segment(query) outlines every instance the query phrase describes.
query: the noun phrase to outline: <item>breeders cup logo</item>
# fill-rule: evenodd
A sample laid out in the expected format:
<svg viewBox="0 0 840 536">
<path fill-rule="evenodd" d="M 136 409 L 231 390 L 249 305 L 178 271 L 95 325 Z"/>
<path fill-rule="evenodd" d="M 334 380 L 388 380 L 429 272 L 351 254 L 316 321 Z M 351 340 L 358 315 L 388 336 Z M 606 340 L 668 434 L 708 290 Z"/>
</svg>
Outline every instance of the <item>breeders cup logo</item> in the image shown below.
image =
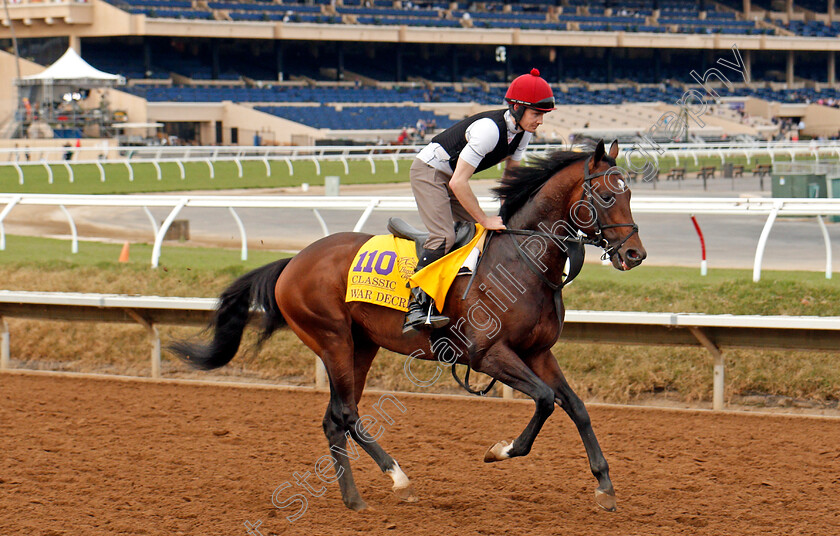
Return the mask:
<svg viewBox="0 0 840 536">
<path fill-rule="evenodd" d="M 400 257 L 398 260 L 398 269 L 400 274 L 403 279 L 408 280 L 415 272 L 415 268 L 419 259 L 411 257 Z"/>
</svg>

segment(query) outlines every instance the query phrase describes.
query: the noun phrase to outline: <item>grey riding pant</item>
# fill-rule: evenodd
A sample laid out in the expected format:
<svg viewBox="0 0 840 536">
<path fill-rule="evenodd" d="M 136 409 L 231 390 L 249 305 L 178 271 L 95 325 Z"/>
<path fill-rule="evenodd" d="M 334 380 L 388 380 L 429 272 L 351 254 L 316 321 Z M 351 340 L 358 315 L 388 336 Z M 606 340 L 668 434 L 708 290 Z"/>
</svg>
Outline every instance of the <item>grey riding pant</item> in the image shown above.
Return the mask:
<svg viewBox="0 0 840 536">
<path fill-rule="evenodd" d="M 450 177 L 419 159 L 415 159 L 410 168 L 410 183 L 419 211 L 420 217 L 430 234 L 424 245 L 425 249 L 436 249 L 445 244 L 447 253 L 451 250 L 455 239 L 454 223 L 460 221 L 475 222 L 475 220 L 458 201 L 448 184 Z"/>
</svg>

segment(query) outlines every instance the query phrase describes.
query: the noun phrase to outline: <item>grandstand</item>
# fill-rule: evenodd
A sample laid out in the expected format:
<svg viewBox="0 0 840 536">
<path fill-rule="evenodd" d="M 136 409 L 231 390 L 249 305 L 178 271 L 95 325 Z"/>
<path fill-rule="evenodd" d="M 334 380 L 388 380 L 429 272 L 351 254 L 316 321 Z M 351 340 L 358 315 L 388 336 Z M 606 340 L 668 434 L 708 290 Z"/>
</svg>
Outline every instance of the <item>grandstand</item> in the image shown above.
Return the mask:
<svg viewBox="0 0 840 536">
<path fill-rule="evenodd" d="M 840 19 L 831 1 L 594 0 L 490 0 L 471 2 L 428 0 L 108 0 L 22 0 L 9 5 L 10 20 L 0 15 L 0 65 L 5 73 L 14 71 L 9 25 L 15 28 L 20 55 L 25 59 L 22 75 L 38 72 L 72 46 L 95 68 L 126 77 L 126 86 L 87 93 L 74 106 L 88 111 L 108 107 L 118 113 L 109 116 L 137 124 L 163 123 L 165 132 L 185 142 L 208 144 L 296 143 L 301 144 L 380 140 L 393 142 L 401 131 L 421 122 L 443 128 L 468 114 L 500 105 L 509 79 L 534 66 L 554 85 L 559 109 L 548 117 L 541 135 L 548 141 L 578 136 L 601 136 L 631 139 L 677 103 L 688 90 L 701 87 L 694 76 L 716 68 L 729 79 L 714 84 L 721 98 L 703 125 L 691 124 L 688 135 L 694 140 L 714 140 L 734 136 L 761 138 L 796 135 L 836 136 L 836 110 L 824 106 L 838 103 L 835 62 L 840 45 Z M 85 120 L 38 126 L 37 113 L 24 112 L 9 76 L 0 83 L 0 135 L 52 132 L 53 136 L 103 135 Z M 803 125 L 805 131 L 792 133 L 784 125 Z M 732 62 L 741 69 L 723 68 L 719 58 Z"/>
</svg>

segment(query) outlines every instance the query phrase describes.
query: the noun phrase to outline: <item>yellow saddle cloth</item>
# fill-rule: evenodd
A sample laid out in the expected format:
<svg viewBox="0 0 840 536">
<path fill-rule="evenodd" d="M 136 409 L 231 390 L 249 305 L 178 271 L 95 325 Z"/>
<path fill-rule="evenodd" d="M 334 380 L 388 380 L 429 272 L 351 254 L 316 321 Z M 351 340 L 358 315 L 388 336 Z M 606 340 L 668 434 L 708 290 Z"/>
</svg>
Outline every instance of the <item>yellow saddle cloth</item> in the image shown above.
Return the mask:
<svg viewBox="0 0 840 536">
<path fill-rule="evenodd" d="M 459 270 L 475 247 L 483 242 L 484 230 L 480 225 L 476 225 L 476 233 L 471 242 L 436 261 L 415 274 L 414 270 L 418 261 L 414 242 L 389 235 L 378 235 L 371 238 L 359 249 L 350 267 L 345 302 L 359 301 L 383 306 L 407 312 L 410 293 L 407 283 L 414 287 L 419 286 L 431 296 L 439 307 L 443 306 L 449 289 Z"/>
</svg>

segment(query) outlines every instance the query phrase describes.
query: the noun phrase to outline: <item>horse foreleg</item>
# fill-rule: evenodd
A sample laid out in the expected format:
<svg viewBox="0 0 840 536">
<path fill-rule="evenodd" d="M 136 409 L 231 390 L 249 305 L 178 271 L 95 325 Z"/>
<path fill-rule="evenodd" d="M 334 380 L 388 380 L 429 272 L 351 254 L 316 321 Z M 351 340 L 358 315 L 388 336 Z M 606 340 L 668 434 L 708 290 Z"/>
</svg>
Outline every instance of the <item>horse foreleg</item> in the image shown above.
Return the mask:
<svg viewBox="0 0 840 536">
<path fill-rule="evenodd" d="M 570 387 L 553 355 L 549 350 L 533 358 L 531 365 L 535 372 L 554 390 L 556 397 L 556 403 L 562 407 L 575 424 L 582 439 L 588 458 L 591 471 L 598 481 L 599 485 L 595 492 L 595 496 L 597 504 L 608 511 L 616 511 L 616 500 L 614 488 L 609 475 L 609 467 L 593 430 L 588 412 L 583 402 Z"/>
<path fill-rule="evenodd" d="M 546 420 L 553 413 L 555 395 L 554 391 L 542 380 L 509 348 L 501 344 L 497 344 L 485 354 L 476 370 L 499 380 L 512 388 L 525 394 L 534 400 L 536 406 L 534 414 L 523 432 L 512 442 L 501 441 L 492 446 L 485 454 L 484 461 L 488 463 L 515 457 L 527 455 L 531 450 L 533 443 Z"/>
</svg>

